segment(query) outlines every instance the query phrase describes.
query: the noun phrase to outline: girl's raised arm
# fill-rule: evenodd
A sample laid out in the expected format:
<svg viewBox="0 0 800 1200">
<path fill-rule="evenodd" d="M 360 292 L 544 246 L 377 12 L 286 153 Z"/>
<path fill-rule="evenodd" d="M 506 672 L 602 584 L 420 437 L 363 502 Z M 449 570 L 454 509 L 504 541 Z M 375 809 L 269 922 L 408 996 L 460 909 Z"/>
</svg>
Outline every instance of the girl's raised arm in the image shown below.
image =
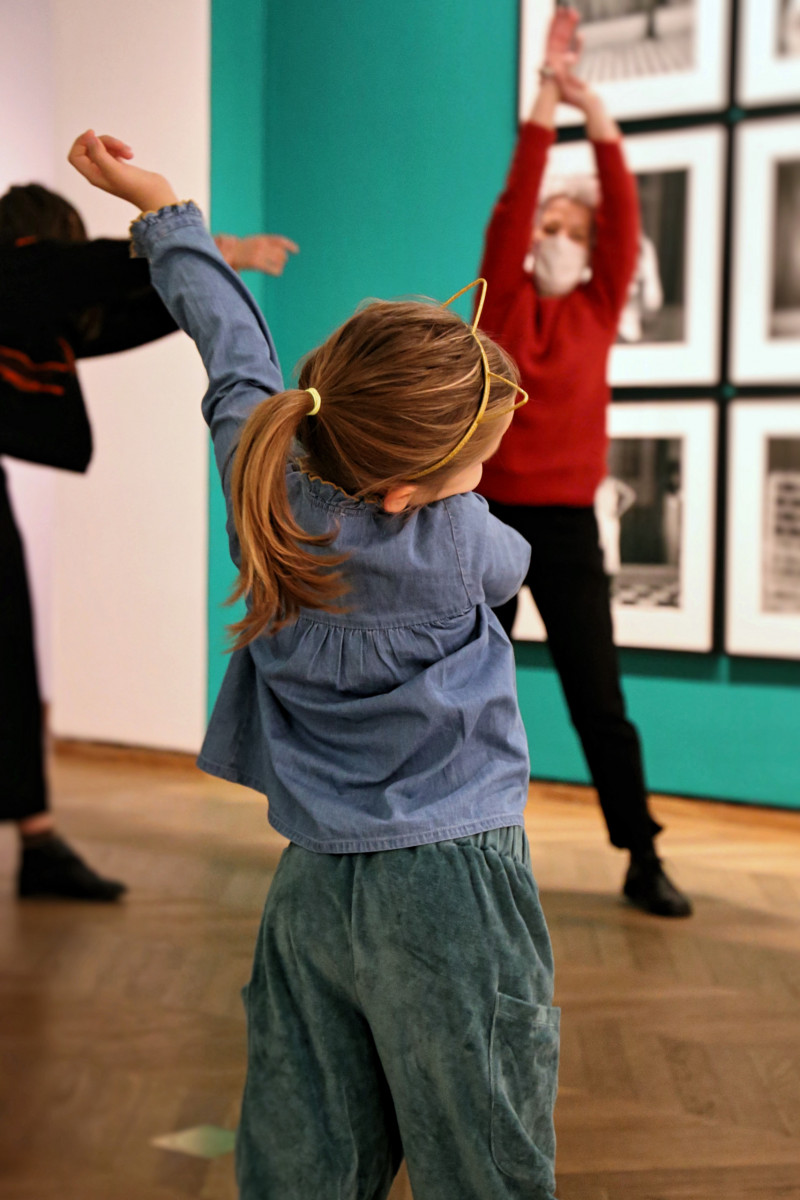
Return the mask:
<svg viewBox="0 0 800 1200">
<path fill-rule="evenodd" d="M 227 501 L 232 555 L 238 565 L 239 553 L 231 512 L 230 483 L 232 456 L 243 425 L 252 411 L 265 397 L 283 391 L 284 386 L 275 348 L 266 322 L 250 292 L 224 260 L 205 227 L 201 213 L 192 202 L 181 203 L 165 177 L 134 166 L 127 161 L 132 153 L 126 145 L 113 138 L 98 138 L 90 130 L 75 141 L 68 159 L 90 183 L 134 204 L 143 214 L 131 227 L 135 252 L 149 260 L 151 281 L 178 325 L 197 343 L 210 382 L 201 407 L 214 441 L 215 454 Z"/>
</svg>

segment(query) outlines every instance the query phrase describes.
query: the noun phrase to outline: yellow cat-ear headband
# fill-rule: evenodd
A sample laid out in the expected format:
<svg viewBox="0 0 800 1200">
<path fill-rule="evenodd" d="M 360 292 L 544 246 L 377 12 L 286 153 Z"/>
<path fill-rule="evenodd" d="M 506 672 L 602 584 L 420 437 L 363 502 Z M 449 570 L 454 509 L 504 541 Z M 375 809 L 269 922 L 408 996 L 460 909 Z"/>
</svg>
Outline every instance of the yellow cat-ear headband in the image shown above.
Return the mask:
<svg viewBox="0 0 800 1200">
<path fill-rule="evenodd" d="M 471 438 L 483 419 L 491 419 L 508 414 L 528 402 L 529 397 L 527 392 L 514 382 L 491 371 L 485 349 L 481 340 L 477 333 L 477 329 L 484 304 L 487 290 L 487 280 L 480 277 L 457 292 L 441 305 L 447 307 L 460 297 L 474 288 L 480 286 L 481 292 L 475 316 L 470 328 L 480 351 L 484 374 L 484 386 L 476 417 L 464 435 L 450 452 L 431 466 L 414 474 L 410 479 L 418 479 L 439 469 L 451 461 L 462 449 Z M 509 407 L 485 416 L 489 398 L 492 378 L 505 383 L 519 393 L 523 398 Z"/>
</svg>

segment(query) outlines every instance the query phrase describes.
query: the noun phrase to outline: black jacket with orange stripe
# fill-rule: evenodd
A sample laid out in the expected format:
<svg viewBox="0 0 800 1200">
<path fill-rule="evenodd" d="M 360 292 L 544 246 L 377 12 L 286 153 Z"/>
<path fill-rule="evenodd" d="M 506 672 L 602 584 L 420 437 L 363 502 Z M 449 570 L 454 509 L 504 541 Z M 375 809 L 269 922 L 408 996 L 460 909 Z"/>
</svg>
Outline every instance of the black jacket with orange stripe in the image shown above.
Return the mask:
<svg viewBox="0 0 800 1200">
<path fill-rule="evenodd" d="M 117 352 L 151 342 L 177 329 L 150 283 L 147 262 L 129 257 L 129 241 L 108 239 L 77 243 L 22 239 L 18 242 L 0 242 L 0 454 L 79 472 L 86 470 L 92 454 L 91 430 L 75 366 L 75 360 Z"/>
</svg>

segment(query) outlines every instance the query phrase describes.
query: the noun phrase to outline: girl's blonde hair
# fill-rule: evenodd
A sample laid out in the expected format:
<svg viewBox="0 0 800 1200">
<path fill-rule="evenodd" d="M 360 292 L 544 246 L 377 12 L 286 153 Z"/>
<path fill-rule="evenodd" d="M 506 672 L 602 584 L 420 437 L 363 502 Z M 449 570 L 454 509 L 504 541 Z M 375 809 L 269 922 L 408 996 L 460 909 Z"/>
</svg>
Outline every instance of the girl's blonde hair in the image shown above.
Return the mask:
<svg viewBox="0 0 800 1200">
<path fill-rule="evenodd" d="M 494 341 L 472 328 L 451 310 L 420 301 L 392 302 L 375 301 L 362 308 L 303 360 L 297 388 L 267 398 L 253 410 L 243 429 L 234 459 L 232 478 L 233 513 L 241 548 L 241 568 L 230 602 L 246 597 L 249 612 L 229 629 L 238 649 L 264 632 L 274 633 L 297 618 L 301 608 L 335 610 L 347 587 L 338 568 L 348 556 L 319 553 L 336 538 L 336 531 L 314 537 L 301 528 L 291 511 L 285 479 L 286 463 L 294 454 L 304 469 L 358 499 L 380 502 L 389 489 L 410 482 L 448 454 L 475 420 L 486 383 L 479 338 L 491 372 L 518 379 L 516 365 Z M 453 475 L 486 457 L 499 429 L 491 418 L 509 410 L 516 395 L 510 381 L 493 379 L 486 411 L 473 436 L 454 457 L 419 480 L 416 504 L 431 502 Z M 312 386 L 321 394 L 320 412 L 310 416 Z"/>
</svg>

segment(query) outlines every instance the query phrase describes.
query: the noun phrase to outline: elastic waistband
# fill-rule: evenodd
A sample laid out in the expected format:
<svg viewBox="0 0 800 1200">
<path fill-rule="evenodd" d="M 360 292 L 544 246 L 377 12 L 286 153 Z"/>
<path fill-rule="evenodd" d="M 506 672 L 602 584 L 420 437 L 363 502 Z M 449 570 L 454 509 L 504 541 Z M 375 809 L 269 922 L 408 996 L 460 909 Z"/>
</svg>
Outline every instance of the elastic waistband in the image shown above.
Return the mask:
<svg viewBox="0 0 800 1200">
<path fill-rule="evenodd" d="M 452 839 L 445 839 L 388 850 L 375 850 L 323 855 L 323 857 L 355 860 L 359 858 L 376 858 L 387 855 L 418 854 L 431 853 L 454 846 L 460 849 L 471 848 L 484 852 L 491 851 L 503 857 L 512 859 L 530 869 L 531 865 L 530 850 L 524 827 L 519 825 L 498 828 Z M 291 841 L 286 851 L 318 858 L 319 853 L 307 849 Z"/>
<path fill-rule="evenodd" d="M 495 829 L 453 840 L 450 844 L 461 846 L 471 846 L 482 851 L 491 850 L 502 856 L 512 858 L 527 867 L 531 865 L 529 845 L 525 831 L 521 825 Z M 448 843 L 436 843 L 442 845 Z"/>
</svg>

